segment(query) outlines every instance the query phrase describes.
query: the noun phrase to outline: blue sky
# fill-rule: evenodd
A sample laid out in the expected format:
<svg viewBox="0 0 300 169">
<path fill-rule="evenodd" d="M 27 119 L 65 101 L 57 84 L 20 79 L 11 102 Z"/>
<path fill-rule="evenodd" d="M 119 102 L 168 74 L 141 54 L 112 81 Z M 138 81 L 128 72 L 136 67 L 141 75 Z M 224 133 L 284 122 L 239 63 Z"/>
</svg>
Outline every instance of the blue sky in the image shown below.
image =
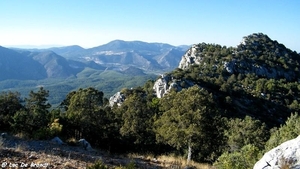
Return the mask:
<svg viewBox="0 0 300 169">
<path fill-rule="evenodd" d="M 0 46 L 25 45 L 79 45 L 86 48 L 102 45 L 116 39 L 120 39 L 129 41 L 134 40 L 139 40 L 149 42 L 162 42 L 174 45 L 193 44 L 202 42 L 219 44 L 229 46 L 235 46 L 239 44 L 243 37 L 253 33 L 261 32 L 266 34 L 272 39 L 284 44 L 288 48 L 300 52 L 300 1 L 296 0 L 225 0 L 119 0 L 39 0 L 2 0 L 0 3 Z"/>
</svg>

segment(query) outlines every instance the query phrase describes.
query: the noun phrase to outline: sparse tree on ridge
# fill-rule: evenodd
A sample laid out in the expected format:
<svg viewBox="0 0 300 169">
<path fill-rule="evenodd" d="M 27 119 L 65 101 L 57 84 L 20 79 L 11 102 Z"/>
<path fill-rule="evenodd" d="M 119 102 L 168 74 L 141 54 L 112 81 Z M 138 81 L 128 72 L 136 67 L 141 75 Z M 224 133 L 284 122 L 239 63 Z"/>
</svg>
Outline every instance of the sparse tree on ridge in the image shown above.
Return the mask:
<svg viewBox="0 0 300 169">
<path fill-rule="evenodd" d="M 160 118 L 155 122 L 156 132 L 158 141 L 167 143 L 172 146 L 176 147 L 178 149 L 188 149 L 188 156 L 187 161 L 189 164 L 193 150 L 198 150 L 199 152 L 200 159 L 208 159 L 212 152 L 217 151 L 218 147 L 216 147 L 216 141 L 222 140 L 220 136 L 219 121 L 217 115 L 216 107 L 214 104 L 212 94 L 210 94 L 204 89 L 202 89 L 197 86 L 190 87 L 192 88 L 185 89 L 180 92 L 176 93 L 172 93 L 162 98 L 162 108 L 164 112 Z"/>
<path fill-rule="evenodd" d="M 69 104 L 65 106 L 67 107 L 66 115 L 69 122 L 73 127 L 75 133 L 74 134 L 75 137 L 78 138 L 85 136 L 87 137 L 93 129 L 91 127 L 95 122 L 97 120 L 101 120 L 101 117 L 97 117 L 103 115 L 99 112 L 101 111 L 101 107 L 103 104 L 103 92 L 102 92 L 90 87 L 91 88 L 84 89 L 80 89 L 74 93 L 68 94 L 72 97 L 68 98 L 71 99 L 65 103 Z"/>
<path fill-rule="evenodd" d="M 152 134 L 151 128 L 152 124 L 151 123 L 151 119 L 153 115 L 151 111 L 149 110 L 145 97 L 140 93 L 135 93 L 130 96 L 126 100 L 120 108 L 122 109 L 122 115 L 121 120 L 122 118 L 122 124 L 120 130 L 121 135 L 125 136 L 130 137 L 133 139 L 135 144 L 141 144 L 139 143 L 147 144 L 148 137 L 151 137 L 151 132 Z M 153 133 L 153 137 L 155 138 L 154 135 Z"/>
</svg>

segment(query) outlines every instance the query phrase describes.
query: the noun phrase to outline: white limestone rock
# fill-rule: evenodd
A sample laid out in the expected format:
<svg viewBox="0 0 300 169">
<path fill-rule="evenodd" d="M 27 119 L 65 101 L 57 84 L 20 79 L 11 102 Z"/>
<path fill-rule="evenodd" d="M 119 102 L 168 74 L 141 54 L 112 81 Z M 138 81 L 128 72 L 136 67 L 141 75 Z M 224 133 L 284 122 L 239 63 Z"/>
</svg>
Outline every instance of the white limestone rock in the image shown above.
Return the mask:
<svg viewBox="0 0 300 169">
<path fill-rule="evenodd" d="M 196 64 L 200 64 L 200 63 L 202 59 L 201 57 L 197 57 L 198 48 L 197 45 L 194 45 L 183 55 L 178 67 L 178 68 L 182 69 L 186 69 L 191 65 Z"/>
<path fill-rule="evenodd" d="M 109 102 L 111 107 L 115 106 L 113 105 L 116 104 L 118 105 L 116 106 L 121 106 L 124 101 L 125 101 L 125 98 L 124 94 L 120 93 L 122 92 L 118 92 L 115 94 L 111 97 L 110 96 Z"/>
<path fill-rule="evenodd" d="M 234 70 L 235 60 L 233 60 L 229 62 L 225 61 L 221 62 L 223 63 L 223 67 L 225 68 L 228 73 L 233 74 L 234 72 Z"/>
<path fill-rule="evenodd" d="M 157 81 L 156 79 L 156 82 L 154 84 L 153 89 L 155 92 L 157 97 L 160 98 L 161 98 L 166 94 L 169 87 L 168 84 L 171 80 L 171 77 L 167 75 L 168 76 L 162 75 L 161 76 Z"/>
<path fill-rule="evenodd" d="M 300 168 L 300 136 L 297 137 L 297 138 L 287 141 L 283 143 L 277 147 L 264 154 L 264 156 L 257 162 L 253 168 L 254 169 L 279 169 L 283 167 L 284 165 L 288 164 L 290 169 L 295 169 Z"/>
<path fill-rule="evenodd" d="M 169 75 L 161 75 L 161 77 L 154 83 L 153 90 L 154 90 L 157 97 L 160 98 L 161 98 L 172 90 L 172 89 L 178 92 L 182 90 L 183 88 L 187 88 L 195 85 L 194 84 L 194 83 L 190 81 L 183 79 L 174 79 Z"/>
</svg>

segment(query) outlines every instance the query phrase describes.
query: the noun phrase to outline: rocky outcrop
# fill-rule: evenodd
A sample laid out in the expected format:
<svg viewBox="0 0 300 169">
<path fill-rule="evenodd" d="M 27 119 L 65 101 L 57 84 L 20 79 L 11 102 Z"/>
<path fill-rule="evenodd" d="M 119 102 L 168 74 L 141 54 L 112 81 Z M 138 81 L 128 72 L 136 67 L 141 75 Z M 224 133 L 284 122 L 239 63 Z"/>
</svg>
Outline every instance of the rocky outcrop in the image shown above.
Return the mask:
<svg viewBox="0 0 300 169">
<path fill-rule="evenodd" d="M 156 80 L 155 84 L 154 82 L 153 90 L 155 91 L 156 95 L 158 98 L 162 98 L 167 92 L 168 88 L 168 84 L 171 80 L 171 76 L 167 75 L 168 76 L 162 75 L 161 76 L 158 80 Z"/>
<path fill-rule="evenodd" d="M 124 101 L 125 101 L 125 97 L 124 94 L 120 93 L 122 92 L 118 92 L 115 94 L 111 97 L 110 96 L 109 102 L 111 107 L 112 107 L 116 104 L 117 106 L 121 106 Z"/>
<path fill-rule="evenodd" d="M 271 79 L 286 79 L 289 81 L 298 80 L 300 75 L 298 69 L 300 61 L 298 53 L 292 51 L 276 41 L 271 40 L 268 36 L 261 33 L 256 33 L 251 35 L 244 37 L 241 43 L 235 47 L 228 48 L 218 45 L 201 43 L 193 46 L 183 55 L 178 67 L 183 70 L 187 69 L 192 65 L 199 65 L 203 70 L 214 71 L 218 70 L 219 75 L 222 70 L 218 69 L 222 67 L 224 71 L 226 71 L 230 74 L 254 74 L 260 77 Z"/>
<path fill-rule="evenodd" d="M 177 68 L 183 69 L 187 69 L 190 65 L 195 64 L 200 64 L 201 60 L 202 60 L 201 57 L 197 57 L 198 54 L 200 49 L 199 48 L 197 45 L 193 45 L 182 57 L 181 62 L 180 60 L 179 67 Z"/>
<path fill-rule="evenodd" d="M 287 168 L 300 168 L 300 136 L 297 137 L 297 138 L 287 141 L 283 143 L 277 147 L 264 154 L 264 155 L 255 165 L 253 169 L 278 169 L 286 167 Z"/>
<path fill-rule="evenodd" d="M 184 88 L 187 88 L 193 86 L 194 84 L 193 82 L 183 79 L 175 79 L 169 75 L 161 75 L 161 77 L 154 83 L 153 90 L 154 90 L 156 95 L 158 98 L 162 98 L 165 94 L 169 93 L 171 90 L 180 91 Z"/>
<path fill-rule="evenodd" d="M 269 78 L 284 78 L 288 80 L 294 79 L 296 75 L 295 75 L 294 71 L 289 71 L 283 70 L 277 67 L 271 67 L 260 65 L 253 61 L 253 62 L 248 61 L 244 60 L 236 61 L 237 60 L 233 60 L 228 62 L 226 61 L 223 62 L 223 66 L 226 71 L 231 74 L 238 73 L 246 74 L 251 73 L 253 73 L 257 75 L 257 76 Z"/>
</svg>

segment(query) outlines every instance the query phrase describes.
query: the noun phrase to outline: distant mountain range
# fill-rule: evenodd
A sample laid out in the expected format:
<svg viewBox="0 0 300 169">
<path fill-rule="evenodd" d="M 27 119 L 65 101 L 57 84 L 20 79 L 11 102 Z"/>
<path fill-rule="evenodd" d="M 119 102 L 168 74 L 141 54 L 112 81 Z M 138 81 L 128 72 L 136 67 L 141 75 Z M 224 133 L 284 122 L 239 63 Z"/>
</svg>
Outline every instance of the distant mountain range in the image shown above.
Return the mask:
<svg viewBox="0 0 300 169">
<path fill-rule="evenodd" d="M 86 87 L 94 87 L 104 92 L 106 96 L 109 96 L 125 87 L 129 88 L 138 86 L 143 84 L 150 79 L 154 80 L 159 74 L 175 69 L 178 65 L 182 57 L 189 46 L 180 46 L 178 47 L 162 43 L 149 43 L 138 41 L 129 41 L 116 40 L 107 44 L 92 48 L 86 49 L 76 45 L 72 46 L 48 48 L 49 49 L 24 49 L 0 47 L 0 91 L 18 91 L 24 96 L 28 94 L 30 90 L 35 90 L 38 86 L 43 86 L 50 91 L 49 101 L 53 104 L 59 104 L 70 91 Z"/>
<path fill-rule="evenodd" d="M 180 46 L 178 47 L 162 43 L 150 43 L 139 41 L 128 41 L 116 40 L 103 45 L 87 49 L 81 47 L 76 45 L 72 46 L 48 48 L 49 49 L 28 49 L 8 48 L 0 47 L 0 72 L 6 72 L 0 75 L 0 80 L 11 79 L 30 79 L 61 78 L 72 77 L 87 67 L 99 70 L 111 70 L 122 71 L 130 68 L 130 72 L 134 74 L 138 72 L 142 73 L 149 72 L 158 74 L 172 70 L 177 67 L 181 58 L 189 47 L 190 46 Z"/>
<path fill-rule="evenodd" d="M 167 44 L 161 43 L 150 43 L 139 41 L 128 41 L 116 40 L 103 45 L 93 48 L 85 49 L 78 46 L 72 46 L 53 48 L 48 49 L 66 58 L 75 60 L 84 61 L 93 61 L 106 67 L 117 69 L 130 66 L 136 67 L 142 69 L 146 71 L 154 71 L 161 72 L 168 71 L 172 70 L 177 67 L 180 60 L 182 56 L 185 52 L 190 46 L 180 46 L 178 47 Z"/>
</svg>

